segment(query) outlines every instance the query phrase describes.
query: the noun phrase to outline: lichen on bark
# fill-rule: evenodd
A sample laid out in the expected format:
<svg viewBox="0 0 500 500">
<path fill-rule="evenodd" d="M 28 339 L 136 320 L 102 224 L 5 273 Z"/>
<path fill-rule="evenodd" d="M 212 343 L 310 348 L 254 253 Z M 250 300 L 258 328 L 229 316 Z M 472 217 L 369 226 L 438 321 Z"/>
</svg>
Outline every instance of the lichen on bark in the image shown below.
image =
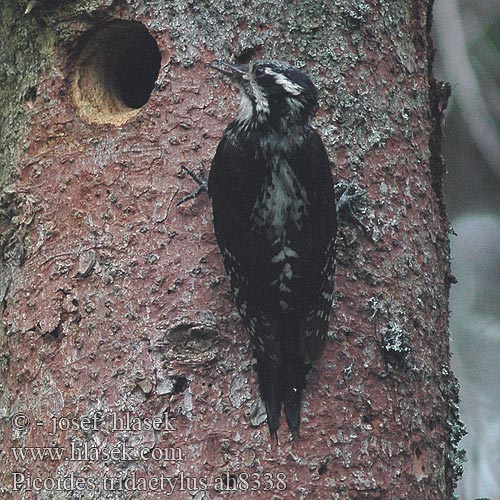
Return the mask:
<svg viewBox="0 0 500 500">
<path fill-rule="evenodd" d="M 23 143 L 22 139 L 28 131 L 27 122 L 29 115 L 29 109 L 37 94 L 37 84 L 45 71 L 51 69 L 52 55 L 54 39 L 36 17 L 25 13 L 25 7 L 22 2 L 14 0 L 6 0 L 3 4 L 0 31 L 2 35 L 2 43 L 0 47 L 0 108 L 2 112 L 0 116 L 0 186 L 4 185 L 11 177 L 17 163 Z"/>
</svg>

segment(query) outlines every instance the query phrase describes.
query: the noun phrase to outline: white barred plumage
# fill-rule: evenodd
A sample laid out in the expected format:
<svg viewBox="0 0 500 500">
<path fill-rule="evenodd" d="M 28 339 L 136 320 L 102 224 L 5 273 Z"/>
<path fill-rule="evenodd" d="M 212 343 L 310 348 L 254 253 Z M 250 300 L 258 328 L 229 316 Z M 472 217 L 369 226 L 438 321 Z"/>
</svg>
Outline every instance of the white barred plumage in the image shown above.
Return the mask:
<svg viewBox="0 0 500 500">
<path fill-rule="evenodd" d="M 226 128 L 212 164 L 208 185 L 213 208 L 214 228 L 237 307 L 254 345 L 260 393 L 265 404 L 271 436 L 276 437 L 282 407 L 292 435 L 297 436 L 299 431 L 301 398 L 309 370 L 322 351 L 326 337 L 333 294 L 333 281 L 335 262 L 336 213 L 333 181 L 326 151 L 319 136 L 309 124 L 317 108 L 317 92 L 312 82 L 303 72 L 284 62 L 263 60 L 247 65 L 236 65 L 218 61 L 211 66 L 232 78 L 240 87 L 242 96 L 240 110 L 234 121 Z"/>
</svg>

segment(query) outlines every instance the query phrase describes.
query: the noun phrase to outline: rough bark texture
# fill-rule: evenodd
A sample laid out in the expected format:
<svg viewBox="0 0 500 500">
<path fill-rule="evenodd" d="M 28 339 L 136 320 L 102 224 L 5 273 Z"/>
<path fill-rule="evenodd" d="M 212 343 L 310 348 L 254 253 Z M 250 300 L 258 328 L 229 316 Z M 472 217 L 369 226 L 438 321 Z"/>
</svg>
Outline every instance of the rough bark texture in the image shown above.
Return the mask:
<svg viewBox="0 0 500 500">
<path fill-rule="evenodd" d="M 5 41 L 1 80 L 2 160 L 0 301 L 3 313 L 0 333 L 2 485 L 6 498 L 226 498 L 230 498 L 450 499 L 461 462 L 456 445 L 462 431 L 456 408 L 456 383 L 449 369 L 448 320 L 449 261 L 446 212 L 442 200 L 440 143 L 442 111 L 447 103 L 447 88 L 432 78 L 432 47 L 429 37 L 431 4 L 422 1 L 266 2 L 117 1 L 105 0 L 66 2 L 41 0 L 28 8 L 19 1 L 2 3 L 0 38 Z M 278 446 L 272 447 L 259 403 L 248 340 L 229 297 L 228 286 L 213 235 L 209 200 L 205 196 L 178 209 L 174 203 L 193 186 L 180 174 L 181 163 L 195 168 L 201 160 L 208 166 L 223 129 L 237 109 L 235 91 L 205 68 L 206 61 L 234 56 L 245 59 L 265 56 L 303 63 L 321 90 L 321 110 L 315 123 L 328 148 L 339 184 L 353 175 L 367 193 L 361 217 L 368 231 L 346 224 L 340 229 L 336 295 L 330 340 L 306 388 L 301 439 L 291 442 L 283 425 Z M 112 18 L 143 22 L 157 42 L 163 60 L 156 86 L 147 104 L 122 125 L 87 123 L 73 85 L 80 70 L 89 69 L 78 55 L 94 30 Z M 144 419 L 169 416 L 165 432 L 149 429 Z M 113 429 L 113 420 L 127 418 L 142 423 L 125 430 Z M 62 455 L 31 456 L 33 447 L 61 450 Z"/>
</svg>

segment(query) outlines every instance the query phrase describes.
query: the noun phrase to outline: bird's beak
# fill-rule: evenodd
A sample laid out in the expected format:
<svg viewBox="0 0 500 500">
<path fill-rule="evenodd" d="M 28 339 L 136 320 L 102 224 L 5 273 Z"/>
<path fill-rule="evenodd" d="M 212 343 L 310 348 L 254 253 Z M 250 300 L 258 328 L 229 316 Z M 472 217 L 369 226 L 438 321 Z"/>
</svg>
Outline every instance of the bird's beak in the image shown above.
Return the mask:
<svg viewBox="0 0 500 500">
<path fill-rule="evenodd" d="M 208 66 L 220 72 L 234 80 L 239 81 L 248 79 L 248 64 L 234 64 L 219 60 L 215 60 L 208 63 Z"/>
</svg>

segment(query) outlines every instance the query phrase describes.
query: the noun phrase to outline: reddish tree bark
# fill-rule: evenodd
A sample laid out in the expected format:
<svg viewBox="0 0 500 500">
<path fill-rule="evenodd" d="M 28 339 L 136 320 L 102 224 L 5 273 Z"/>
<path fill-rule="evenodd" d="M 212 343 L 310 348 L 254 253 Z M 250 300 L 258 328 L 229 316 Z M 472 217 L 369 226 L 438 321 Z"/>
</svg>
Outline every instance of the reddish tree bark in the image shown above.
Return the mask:
<svg viewBox="0 0 500 500">
<path fill-rule="evenodd" d="M 39 2 L 26 14 L 12 3 L 4 13 L 17 21 L 15 35 L 21 42 L 37 32 L 55 32 L 53 52 L 47 57 L 48 37 L 42 38 L 45 50 L 27 50 L 21 74 L 31 74 L 37 85 L 10 75 L 23 99 L 12 100 L 26 127 L 16 136 L 18 124 L 9 123 L 8 145 L 20 153 L 12 154 L 2 198 L 2 272 L 0 282 L 2 309 L 2 486 L 8 498 L 196 498 L 223 498 L 230 489 L 232 498 L 431 498 L 450 499 L 459 464 L 455 448 L 461 431 L 455 408 L 455 381 L 449 369 L 448 322 L 449 271 L 447 221 L 441 190 L 441 119 L 448 89 L 432 78 L 432 46 L 429 36 L 431 5 L 423 1 L 337 2 L 233 4 L 225 7 L 184 2 L 136 2 L 125 3 Z M 367 192 L 361 217 L 366 230 L 345 223 L 340 229 L 335 311 L 332 315 L 330 340 L 306 387 L 301 438 L 292 442 L 282 425 L 279 446 L 273 448 L 259 404 L 248 338 L 229 299 L 229 289 L 213 234 L 209 199 L 204 196 L 177 209 L 176 202 L 193 187 L 181 174 L 180 165 L 209 164 L 223 129 L 238 108 L 236 92 L 204 67 L 207 60 L 232 56 L 242 59 L 268 56 L 303 63 L 321 90 L 322 107 L 315 124 L 326 142 L 340 187 L 352 176 Z M 149 99 L 157 55 L 155 40 L 162 58 L 159 76 Z"/>
</svg>

